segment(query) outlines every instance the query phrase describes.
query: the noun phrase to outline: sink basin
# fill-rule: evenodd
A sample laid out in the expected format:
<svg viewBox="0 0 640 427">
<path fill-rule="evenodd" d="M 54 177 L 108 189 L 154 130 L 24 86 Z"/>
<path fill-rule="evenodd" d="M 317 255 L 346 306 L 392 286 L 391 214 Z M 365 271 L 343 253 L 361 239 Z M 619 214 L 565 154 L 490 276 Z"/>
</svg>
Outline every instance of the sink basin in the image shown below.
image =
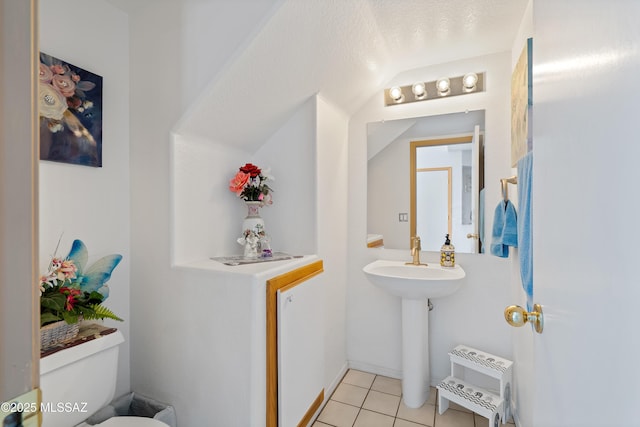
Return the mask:
<svg viewBox="0 0 640 427">
<path fill-rule="evenodd" d="M 402 261 L 377 260 L 365 266 L 363 271 L 371 282 L 391 294 L 402 298 L 413 299 L 423 299 L 444 297 L 452 294 L 458 290 L 461 284 L 460 279 L 465 278 L 465 272 L 460 266 L 450 267 L 443 267 L 436 263 L 431 263 L 426 266 L 407 264 Z"/>
<path fill-rule="evenodd" d="M 459 265 L 452 268 L 442 267 L 436 262 L 427 266 L 407 264 L 401 261 L 378 260 L 365 266 L 363 270 L 370 281 L 390 294 L 402 298 L 402 391 L 404 404 L 410 408 L 420 408 L 428 398 L 430 391 L 430 381 L 428 331 L 428 320 L 427 299 L 448 296 L 457 291 L 462 283 L 461 279 L 465 277 L 465 272 Z"/>
</svg>

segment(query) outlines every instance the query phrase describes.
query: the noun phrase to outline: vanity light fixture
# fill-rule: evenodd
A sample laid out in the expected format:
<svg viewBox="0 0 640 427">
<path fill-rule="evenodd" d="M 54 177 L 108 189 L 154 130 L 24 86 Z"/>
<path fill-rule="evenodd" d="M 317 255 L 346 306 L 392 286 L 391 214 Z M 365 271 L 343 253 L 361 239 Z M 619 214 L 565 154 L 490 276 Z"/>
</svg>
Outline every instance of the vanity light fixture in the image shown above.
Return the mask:
<svg viewBox="0 0 640 427">
<path fill-rule="evenodd" d="M 412 89 L 412 91 L 416 100 L 422 100 L 426 98 L 427 96 L 426 86 L 425 83 L 420 81 L 413 84 Z"/>
<path fill-rule="evenodd" d="M 445 96 L 449 95 L 450 91 L 450 80 L 447 78 L 441 78 L 436 82 L 437 92 L 439 96 Z"/>
<path fill-rule="evenodd" d="M 463 86 L 463 91 L 468 93 L 473 91 L 476 89 L 476 85 L 478 81 L 478 75 L 475 73 L 467 73 L 469 74 L 465 74 L 462 80 Z"/>
<path fill-rule="evenodd" d="M 456 77 L 443 77 L 437 80 L 429 81 L 418 81 L 410 85 L 398 86 L 394 86 L 384 90 L 384 98 L 385 106 L 396 105 L 427 100 L 438 99 L 484 91 L 484 85 L 485 73 L 472 72 Z M 435 94 L 439 95 L 429 97 L 429 94 Z"/>
</svg>

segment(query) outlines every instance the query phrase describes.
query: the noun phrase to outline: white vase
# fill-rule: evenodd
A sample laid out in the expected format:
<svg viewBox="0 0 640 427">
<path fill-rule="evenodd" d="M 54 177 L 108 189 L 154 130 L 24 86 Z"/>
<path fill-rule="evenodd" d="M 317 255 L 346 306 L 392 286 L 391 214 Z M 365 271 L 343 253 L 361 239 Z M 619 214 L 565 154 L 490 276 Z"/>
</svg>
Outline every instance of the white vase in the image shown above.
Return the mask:
<svg viewBox="0 0 640 427">
<path fill-rule="evenodd" d="M 264 230 L 264 220 L 260 216 L 259 208 L 262 206 L 262 202 L 258 201 L 245 201 L 248 209 L 247 215 L 244 219 L 242 226 L 242 233 L 244 234 L 246 230 L 250 230 L 256 232 Z M 255 229 L 258 224 L 262 227 L 258 227 L 260 230 Z"/>
</svg>

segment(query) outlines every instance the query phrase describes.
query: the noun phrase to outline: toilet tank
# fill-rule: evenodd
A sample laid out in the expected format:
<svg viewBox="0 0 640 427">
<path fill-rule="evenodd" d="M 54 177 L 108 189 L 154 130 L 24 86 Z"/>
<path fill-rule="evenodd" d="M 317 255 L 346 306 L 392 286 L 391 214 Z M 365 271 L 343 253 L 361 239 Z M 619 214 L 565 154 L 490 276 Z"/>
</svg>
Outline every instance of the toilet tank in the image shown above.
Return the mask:
<svg viewBox="0 0 640 427">
<path fill-rule="evenodd" d="M 110 403 L 114 396 L 116 383 L 119 345 L 124 341 L 123 335 L 119 330 L 109 334 L 57 352 L 40 359 L 40 387 L 42 391 L 42 406 L 43 420 L 42 427 L 66 427 L 75 426 L 103 407 Z"/>
</svg>

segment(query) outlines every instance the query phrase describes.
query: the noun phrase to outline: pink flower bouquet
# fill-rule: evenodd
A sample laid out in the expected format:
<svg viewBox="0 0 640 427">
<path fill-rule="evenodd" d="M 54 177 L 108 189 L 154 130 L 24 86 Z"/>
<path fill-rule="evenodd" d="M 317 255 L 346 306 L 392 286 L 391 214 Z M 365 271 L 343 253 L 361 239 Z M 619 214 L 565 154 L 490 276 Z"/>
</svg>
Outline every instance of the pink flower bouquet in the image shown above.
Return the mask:
<svg viewBox="0 0 640 427">
<path fill-rule="evenodd" d="M 235 176 L 230 181 L 229 186 L 229 190 L 235 193 L 239 197 L 246 201 L 260 201 L 264 205 L 268 205 L 272 204 L 271 193 L 273 191 L 266 182 L 275 180 L 270 174 L 268 170 L 264 171 L 255 165 L 248 163 L 239 168 Z"/>
</svg>

